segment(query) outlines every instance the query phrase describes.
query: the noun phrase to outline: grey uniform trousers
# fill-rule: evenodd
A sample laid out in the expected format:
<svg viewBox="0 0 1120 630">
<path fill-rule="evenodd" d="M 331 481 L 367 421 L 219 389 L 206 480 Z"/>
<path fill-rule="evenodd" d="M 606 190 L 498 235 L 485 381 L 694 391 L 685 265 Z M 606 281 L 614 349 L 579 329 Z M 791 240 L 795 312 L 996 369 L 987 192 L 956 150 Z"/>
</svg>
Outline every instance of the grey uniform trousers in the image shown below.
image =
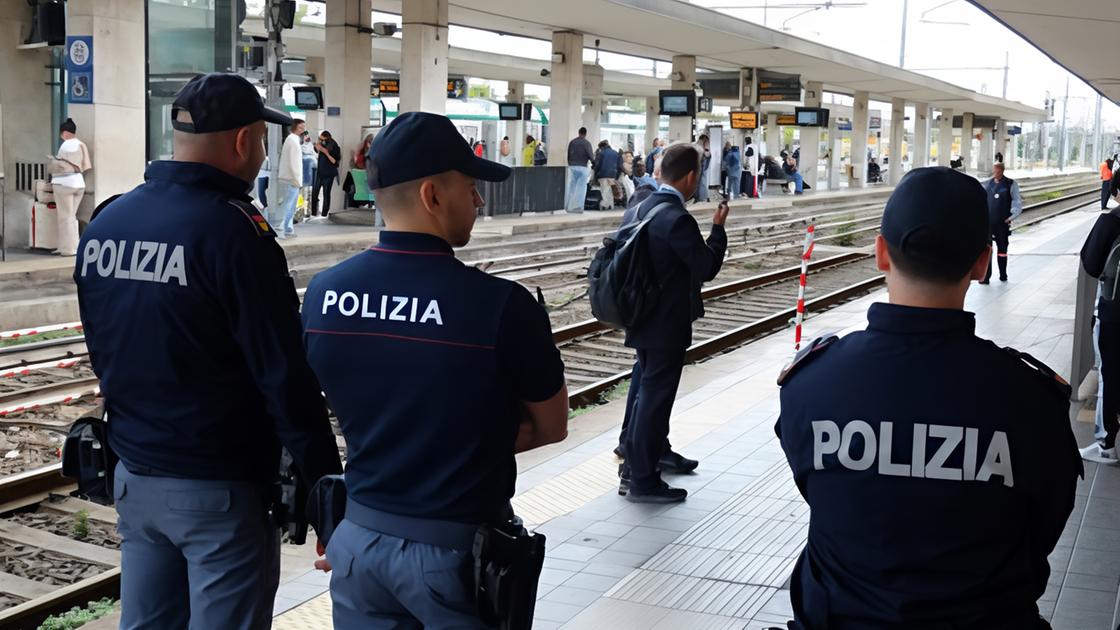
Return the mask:
<svg viewBox="0 0 1120 630">
<path fill-rule="evenodd" d="M 270 628 L 274 598 L 279 581 L 279 530 L 270 523 L 268 488 L 253 482 L 186 479 L 135 475 L 118 463 L 114 483 L 114 496 L 119 517 L 118 528 L 122 538 L 121 629 L 195 630 L 230 629 L 256 630 Z"/>
<path fill-rule="evenodd" d="M 403 539 L 363 527 L 344 519 L 332 536 L 327 549 L 327 558 L 332 566 L 330 586 L 334 629 L 341 630 L 479 630 L 490 628 L 478 617 L 474 599 L 473 556 L 467 552 Z"/>
</svg>

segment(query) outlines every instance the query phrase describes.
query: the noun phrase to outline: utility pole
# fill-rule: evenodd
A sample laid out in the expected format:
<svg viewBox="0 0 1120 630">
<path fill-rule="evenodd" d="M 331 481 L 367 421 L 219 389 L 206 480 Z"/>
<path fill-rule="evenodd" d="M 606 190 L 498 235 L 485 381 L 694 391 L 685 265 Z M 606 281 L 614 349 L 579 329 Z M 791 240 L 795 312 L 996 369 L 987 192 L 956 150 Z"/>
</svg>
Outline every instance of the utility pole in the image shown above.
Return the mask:
<svg viewBox="0 0 1120 630">
<path fill-rule="evenodd" d="M 1064 170 L 1068 157 L 1067 120 L 1069 93 L 1069 77 L 1067 76 L 1065 95 L 1063 101 L 1063 116 L 1060 133 L 1059 146 L 1059 164 L 1058 166 L 1059 170 Z"/>
<path fill-rule="evenodd" d="M 282 110 L 284 107 L 282 91 L 284 83 L 280 67 L 284 52 L 279 21 L 280 9 L 280 0 L 268 0 L 265 13 L 265 24 L 268 40 L 265 44 L 265 60 L 263 72 L 263 83 L 266 90 L 266 106 Z M 279 125 L 268 124 L 268 154 L 270 169 L 268 192 L 270 215 L 275 217 L 279 208 L 280 196 L 279 170 L 281 145 L 283 141 L 282 132 Z"/>
<path fill-rule="evenodd" d="M 1009 73 L 1009 51 L 1005 51 L 1005 64 L 1004 68 L 1003 81 L 1002 98 L 1005 99 L 1007 98 L 1007 94 Z"/>
<path fill-rule="evenodd" d="M 905 62 L 906 41 L 907 27 L 907 20 L 908 0 L 903 0 L 902 21 L 901 27 L 900 50 L 900 54 L 899 69 L 904 68 Z"/>
</svg>

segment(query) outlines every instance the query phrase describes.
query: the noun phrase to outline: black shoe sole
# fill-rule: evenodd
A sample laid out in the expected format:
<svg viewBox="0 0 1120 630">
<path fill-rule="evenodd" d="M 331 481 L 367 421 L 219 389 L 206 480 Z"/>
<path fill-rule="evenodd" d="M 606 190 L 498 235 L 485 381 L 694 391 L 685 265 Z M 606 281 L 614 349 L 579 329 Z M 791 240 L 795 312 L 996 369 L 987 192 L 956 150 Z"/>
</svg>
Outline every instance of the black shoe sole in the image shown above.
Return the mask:
<svg viewBox="0 0 1120 630">
<path fill-rule="evenodd" d="M 630 483 L 629 485 L 629 481 L 620 479 L 618 490 L 618 496 L 625 496 L 628 494 Z"/>
<path fill-rule="evenodd" d="M 615 447 L 612 452 L 617 458 L 625 459 L 625 450 L 620 447 Z"/>
<path fill-rule="evenodd" d="M 666 504 L 683 502 L 687 499 L 687 494 L 678 497 L 674 497 L 657 494 L 635 494 L 628 492 L 625 497 L 627 501 L 636 503 Z"/>
<path fill-rule="evenodd" d="M 698 468 L 698 464 L 693 466 L 683 466 L 667 465 L 663 462 L 659 462 L 659 467 L 662 473 L 667 474 L 689 474 L 693 472 Z"/>
</svg>

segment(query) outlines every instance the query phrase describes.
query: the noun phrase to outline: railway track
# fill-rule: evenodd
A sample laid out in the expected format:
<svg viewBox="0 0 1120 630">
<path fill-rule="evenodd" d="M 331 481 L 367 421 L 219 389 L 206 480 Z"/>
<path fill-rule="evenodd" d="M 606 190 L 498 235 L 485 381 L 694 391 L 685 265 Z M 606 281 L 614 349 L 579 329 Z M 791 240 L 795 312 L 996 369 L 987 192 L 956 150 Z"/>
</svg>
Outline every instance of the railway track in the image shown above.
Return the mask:
<svg viewBox="0 0 1120 630">
<path fill-rule="evenodd" d="M 73 565 L 67 575 L 78 578 L 59 585 L 8 573 L 8 564 L 0 568 L 0 605 L 9 605 L 0 612 L 0 628 L 34 627 L 47 616 L 105 596 L 118 596 L 120 579 L 119 553 L 16 521 L 9 517 L 0 521 L 0 558 L 30 556 L 38 561 Z M 793 317 L 799 266 L 790 266 L 711 286 L 702 291 L 707 315 L 695 324 L 694 342 L 685 355 L 689 362 L 699 361 L 786 326 Z M 591 319 L 555 329 L 554 338 L 565 360 L 571 407 L 599 403 L 603 393 L 629 378 L 634 354 L 622 345 L 623 334 Z M 112 526 L 116 515 L 111 509 L 66 496 L 75 486 L 61 476 L 59 463 L 0 478 L 0 514 L 35 508 L 34 517 L 20 516 L 24 520 L 66 522 L 83 509 L 98 526 Z M 883 285 L 883 276 L 876 271 L 871 254 L 856 250 L 811 262 L 805 308 L 817 312 L 867 294 Z M 86 354 L 81 336 L 0 349 L 0 369 L 13 370 L 55 361 L 80 361 Z M 1084 206 L 1098 192 L 1094 189 L 1069 188 L 1067 196 L 1027 206 L 1029 214 L 1016 227 L 1025 227 Z M 96 379 L 80 379 L 36 386 L 35 392 L 0 394 L 0 412 L 18 397 L 33 393 L 41 399 L 95 391 Z M 770 256 L 763 246 L 763 251 L 747 251 L 730 256 L 729 261 Z M 872 233 L 878 225 L 852 228 L 860 233 Z"/>
</svg>

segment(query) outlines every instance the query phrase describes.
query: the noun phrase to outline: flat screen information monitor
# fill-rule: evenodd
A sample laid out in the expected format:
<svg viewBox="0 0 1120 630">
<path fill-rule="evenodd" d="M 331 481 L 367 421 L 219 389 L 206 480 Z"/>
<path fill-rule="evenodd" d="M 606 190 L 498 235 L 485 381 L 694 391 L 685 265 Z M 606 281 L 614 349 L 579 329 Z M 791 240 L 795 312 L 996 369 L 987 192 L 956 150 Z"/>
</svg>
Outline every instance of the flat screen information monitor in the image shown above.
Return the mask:
<svg viewBox="0 0 1120 630">
<path fill-rule="evenodd" d="M 304 111 L 313 110 L 318 110 L 323 108 L 322 88 L 317 86 L 310 86 L 306 87 L 294 87 L 295 103 L 297 108 Z"/>
<path fill-rule="evenodd" d="M 819 127 L 828 126 L 829 110 L 820 108 L 803 108 L 799 107 L 795 109 L 796 124 L 799 126 Z"/>
<path fill-rule="evenodd" d="M 498 103 L 499 113 L 499 120 L 517 121 L 522 119 L 522 105 L 519 103 Z"/>
<path fill-rule="evenodd" d="M 730 125 L 732 129 L 736 129 L 753 130 L 758 128 L 758 113 L 746 111 L 730 111 Z"/>
<path fill-rule="evenodd" d="M 661 115 L 673 116 L 694 116 L 696 112 L 696 99 L 695 92 L 691 90 L 659 90 L 660 112 Z"/>
</svg>

